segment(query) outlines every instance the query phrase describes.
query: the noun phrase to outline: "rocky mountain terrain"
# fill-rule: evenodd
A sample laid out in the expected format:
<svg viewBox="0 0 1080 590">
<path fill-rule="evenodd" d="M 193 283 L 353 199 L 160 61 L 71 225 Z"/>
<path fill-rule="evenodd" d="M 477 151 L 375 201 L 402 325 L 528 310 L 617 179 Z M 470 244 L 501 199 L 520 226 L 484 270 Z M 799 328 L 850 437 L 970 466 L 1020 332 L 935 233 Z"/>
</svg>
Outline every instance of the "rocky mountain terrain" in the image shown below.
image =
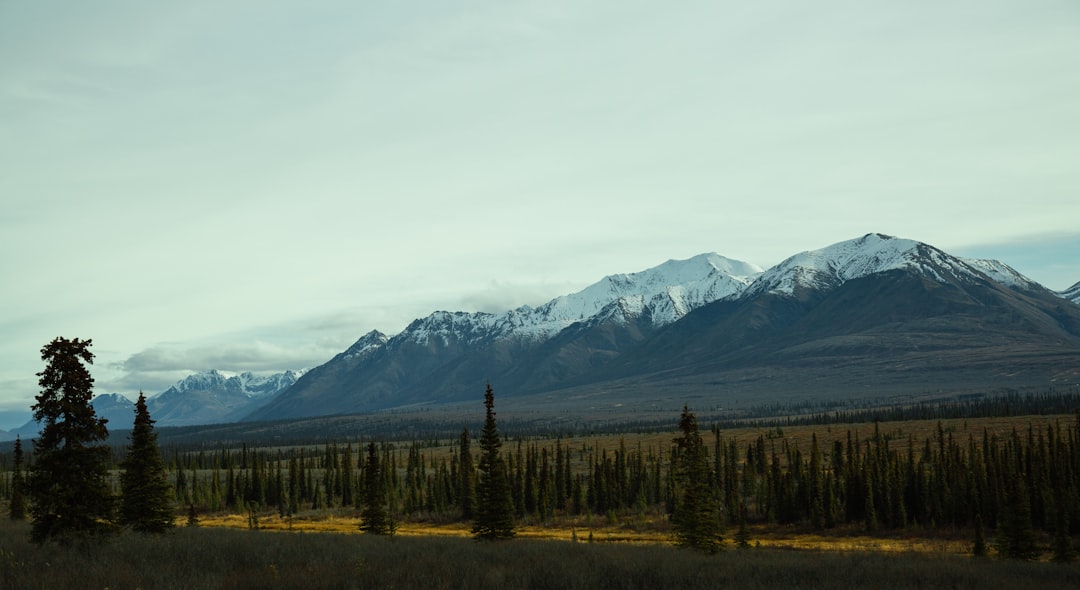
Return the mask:
<svg viewBox="0 0 1080 590">
<path fill-rule="evenodd" d="M 720 405 L 740 399 L 791 399 L 799 396 L 914 395 L 944 391 L 980 391 L 1059 386 L 1080 382 L 1080 307 L 1065 295 L 1052 292 L 998 261 L 961 259 L 924 243 L 877 234 L 869 235 L 795 255 L 767 270 L 710 253 L 636 273 L 610 276 L 578 293 L 560 297 L 538 308 L 522 307 L 502 314 L 438 312 L 417 320 L 396 336 L 369 332 L 347 350 L 301 377 L 295 384 L 245 418 L 249 420 L 274 420 L 476 400 L 486 382 L 494 383 L 501 396 L 534 401 L 533 407 L 550 409 L 587 399 L 599 404 L 642 407 L 692 398 Z"/>
</svg>

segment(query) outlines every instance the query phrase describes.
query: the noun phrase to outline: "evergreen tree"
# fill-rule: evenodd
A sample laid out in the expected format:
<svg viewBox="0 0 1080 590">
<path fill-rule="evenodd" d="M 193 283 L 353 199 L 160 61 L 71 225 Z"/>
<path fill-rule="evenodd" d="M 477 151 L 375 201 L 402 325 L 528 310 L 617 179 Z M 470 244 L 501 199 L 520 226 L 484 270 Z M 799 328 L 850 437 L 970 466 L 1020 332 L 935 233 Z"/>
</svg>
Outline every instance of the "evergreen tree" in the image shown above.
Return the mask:
<svg viewBox="0 0 1080 590">
<path fill-rule="evenodd" d="M 93 363 L 93 354 L 89 351 L 92 341 L 58 337 L 41 349 L 41 359 L 46 362 L 46 369 L 38 374 L 41 390 L 32 409 L 34 419 L 43 426 L 35 445 L 35 458 L 29 481 L 32 521 L 31 539 L 37 543 L 55 540 L 65 543 L 110 532 L 113 528 L 115 505 L 108 479 L 110 449 L 103 444 L 108 435 L 106 421 L 96 415 L 91 405 L 93 380 L 85 365 Z"/>
<path fill-rule="evenodd" d="M 123 471 L 120 477 L 121 490 L 120 515 L 122 524 L 142 533 L 162 533 L 174 526 L 173 506 L 169 497 L 170 486 L 167 480 L 165 466 L 157 442 L 157 434 L 153 429 L 154 422 L 147 409 L 145 395 L 140 391 L 136 404 L 134 423 L 127 455 L 121 466 Z M 179 467 L 178 474 L 183 473 L 183 468 Z"/>
<path fill-rule="evenodd" d="M 377 448 L 373 440 L 368 446 L 363 476 L 364 480 L 360 529 L 367 533 L 384 535 L 392 533 L 391 522 L 387 512 L 385 484 L 381 469 L 380 461 Z"/>
<path fill-rule="evenodd" d="M 678 448 L 678 463 L 676 475 L 678 480 L 679 492 L 673 517 L 677 545 L 696 549 L 709 553 L 714 553 L 722 549 L 723 537 L 719 511 L 716 497 L 709 485 L 710 474 L 705 447 L 700 436 L 696 416 L 684 406 L 679 425 L 682 436 L 675 440 Z"/>
<path fill-rule="evenodd" d="M 1021 476 L 1014 474 L 1007 491 L 1006 504 L 999 523 L 999 535 L 998 550 L 1001 555 L 1008 558 L 1030 560 L 1035 559 L 1039 556 L 1040 551 L 1036 543 L 1033 527 L 1030 503 L 1026 486 Z"/>
<path fill-rule="evenodd" d="M 498 433 L 494 409 L 494 394 L 489 383 L 485 393 L 486 418 L 479 443 L 481 450 L 479 463 L 480 477 L 476 487 L 476 496 L 475 517 L 472 532 L 475 538 L 482 540 L 498 540 L 511 538 L 515 535 L 513 516 L 514 505 L 510 493 L 510 484 L 506 466 L 500 455 L 501 439 Z"/>
<path fill-rule="evenodd" d="M 467 427 L 460 436 L 460 448 L 459 457 L 457 501 L 460 507 L 463 519 L 471 521 L 474 517 L 475 496 L 474 475 L 474 467 L 471 452 L 471 441 Z"/>
<path fill-rule="evenodd" d="M 1053 552 L 1052 558 L 1054 562 L 1061 563 L 1070 563 L 1075 559 L 1076 553 L 1073 547 L 1070 532 L 1070 520 L 1068 512 L 1063 501 L 1059 498 L 1056 503 L 1056 508 L 1054 517 L 1054 532 L 1052 548 Z"/>
<path fill-rule="evenodd" d="M 973 555 L 976 557 L 984 557 L 988 555 L 988 551 L 985 536 L 981 514 L 976 514 L 975 521 L 975 536 L 973 544 Z"/>
<path fill-rule="evenodd" d="M 23 475 L 23 467 L 24 457 L 21 442 L 21 437 L 17 436 L 14 446 L 13 453 L 13 464 L 11 482 L 11 493 L 9 509 L 9 515 L 11 520 L 25 520 L 27 512 L 27 503 L 24 489 L 26 484 Z"/>
<path fill-rule="evenodd" d="M 735 535 L 734 540 L 738 549 L 746 549 L 750 547 L 750 539 L 751 537 L 747 523 L 746 514 L 747 511 L 745 505 L 740 507 L 739 520 L 739 527 Z"/>
<path fill-rule="evenodd" d="M 194 504 L 192 502 L 189 507 L 186 523 L 186 527 L 198 527 L 199 525 L 198 513 L 197 512 Z"/>
</svg>

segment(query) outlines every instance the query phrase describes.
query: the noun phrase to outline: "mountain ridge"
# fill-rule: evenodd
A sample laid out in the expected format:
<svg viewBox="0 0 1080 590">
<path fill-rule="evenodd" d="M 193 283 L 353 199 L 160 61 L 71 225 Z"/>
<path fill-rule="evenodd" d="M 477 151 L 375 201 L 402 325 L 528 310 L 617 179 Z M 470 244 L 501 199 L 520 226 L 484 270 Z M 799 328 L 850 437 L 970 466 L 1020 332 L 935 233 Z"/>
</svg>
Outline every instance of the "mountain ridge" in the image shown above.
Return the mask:
<svg viewBox="0 0 1080 590">
<path fill-rule="evenodd" d="M 255 420 L 359 412 L 394 407 L 460 401 L 475 397 L 476 384 L 491 379 L 513 395 L 529 395 L 636 379 L 651 373 L 653 382 L 662 382 L 664 375 L 690 375 L 716 370 L 733 371 L 772 360 L 797 365 L 799 353 L 835 361 L 842 352 L 867 367 L 877 362 L 867 354 L 856 354 L 860 346 L 884 355 L 890 350 L 905 354 L 936 339 L 970 351 L 979 348 L 973 330 L 981 324 L 1017 344 L 1032 336 L 1051 339 L 1069 356 L 1080 349 L 1080 308 L 1052 308 L 1062 298 L 999 261 L 959 258 L 921 242 L 874 233 L 794 255 L 767 270 L 710 253 L 638 272 L 610 275 L 578 292 L 556 298 L 536 308 L 526 306 L 500 314 L 440 311 L 414 321 L 400 333 L 368 344 L 363 358 L 338 356 L 304 376 L 296 384 L 246 419 Z M 834 354 L 820 356 L 830 346 Z"/>
<path fill-rule="evenodd" d="M 573 325 L 604 314 L 648 318 L 647 330 L 675 321 L 693 309 L 719 297 L 728 297 L 742 291 L 761 271 L 758 266 L 709 253 L 682 260 L 669 260 L 644 272 L 611 274 L 575 293 L 554 298 L 539 307 L 523 306 L 502 313 L 437 311 L 410 323 L 402 332 L 390 337 L 371 331 L 343 353 L 305 375 L 290 390 L 292 398 L 276 398 L 247 419 L 266 419 L 281 415 L 335 413 L 341 410 L 334 404 L 317 403 L 328 383 L 349 382 L 352 389 L 364 389 L 366 400 L 347 409 L 358 411 L 391 405 L 426 402 L 432 384 L 439 381 L 482 379 L 493 370 L 507 371 L 544 343 Z M 467 395 L 465 386 L 443 387 L 435 397 L 449 402 Z"/>
</svg>

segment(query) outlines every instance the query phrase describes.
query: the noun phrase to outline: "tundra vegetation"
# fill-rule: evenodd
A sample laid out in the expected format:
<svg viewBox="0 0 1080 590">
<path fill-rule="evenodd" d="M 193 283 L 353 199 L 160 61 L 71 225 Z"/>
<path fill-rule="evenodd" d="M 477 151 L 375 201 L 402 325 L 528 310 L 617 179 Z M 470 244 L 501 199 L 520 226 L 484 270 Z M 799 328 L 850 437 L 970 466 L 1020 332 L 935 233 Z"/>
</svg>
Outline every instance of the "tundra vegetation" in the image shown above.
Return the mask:
<svg viewBox="0 0 1080 590">
<path fill-rule="evenodd" d="M 0 531 L 0 587 L 224 587 L 466 587 L 587 588 L 720 586 L 773 587 L 799 582 L 800 587 L 1080 587 L 1080 567 L 1073 562 L 1080 525 L 1080 413 L 1015 416 L 1016 403 L 994 416 L 840 423 L 832 419 L 701 429 L 691 408 L 684 408 L 675 430 L 580 436 L 501 436 L 495 426 L 493 391 L 485 391 L 486 419 L 475 458 L 469 431 L 444 439 L 353 438 L 312 444 L 218 444 L 157 448 L 150 416 L 138 411 L 129 446 L 107 449 L 106 486 L 119 506 L 143 506 L 142 516 L 99 514 L 100 526 L 127 525 L 119 535 L 73 549 L 65 536 L 41 539 L 19 511 L 10 509 Z M 0 503 L 20 502 L 24 472 L 39 473 L 40 446 L 31 454 L 20 448 L 0 454 Z M 1062 396 L 1047 394 L 1042 407 L 1059 408 Z M 190 526 L 170 528 L 173 519 L 183 515 Z M 724 530 L 737 530 L 730 545 L 724 541 Z M 475 544 L 468 536 L 502 542 Z M 31 493 L 31 519 L 39 497 Z"/>
</svg>

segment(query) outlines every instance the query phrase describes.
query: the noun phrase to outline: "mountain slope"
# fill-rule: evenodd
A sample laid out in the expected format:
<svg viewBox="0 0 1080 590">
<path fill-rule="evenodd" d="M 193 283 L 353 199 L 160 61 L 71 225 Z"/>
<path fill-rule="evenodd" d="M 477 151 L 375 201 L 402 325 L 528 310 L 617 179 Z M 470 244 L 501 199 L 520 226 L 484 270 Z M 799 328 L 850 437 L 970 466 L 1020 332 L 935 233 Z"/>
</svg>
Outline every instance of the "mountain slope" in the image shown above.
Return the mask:
<svg viewBox="0 0 1080 590">
<path fill-rule="evenodd" d="M 1060 293 L 1059 293 L 1062 297 L 1071 301 L 1075 303 L 1080 304 L 1080 282 L 1078 282 L 1071 287 Z"/>
<path fill-rule="evenodd" d="M 96 395 L 90 403 L 98 417 L 105 418 L 107 422 L 106 426 L 109 431 L 132 429 L 135 415 L 135 403 L 118 393 L 110 393 Z M 12 440 L 17 435 L 27 440 L 37 437 L 41 430 L 40 425 L 32 419 L 9 433 L 9 438 L 0 440 Z"/>
<path fill-rule="evenodd" d="M 645 272 L 611 275 L 577 293 L 559 297 L 539 307 L 524 306 L 501 314 L 450 312 L 437 312 L 413 322 L 392 339 L 376 332 L 364 336 L 347 351 L 302 377 L 295 386 L 264 407 L 250 415 L 249 419 L 270 419 L 363 411 L 404 405 L 466 399 L 475 394 L 476 382 L 490 380 L 532 391 L 592 370 L 606 355 L 586 354 L 587 362 L 559 363 L 557 358 L 565 352 L 544 347 L 553 337 L 581 332 L 579 324 L 604 322 L 624 333 L 604 343 L 616 352 L 641 340 L 646 334 L 711 301 L 739 295 L 762 270 L 757 266 L 706 253 L 687 260 L 670 260 Z"/>
<path fill-rule="evenodd" d="M 190 375 L 163 392 L 151 397 L 147 401 L 148 410 L 159 426 L 179 426 L 228 422 L 235 421 L 271 400 L 275 395 L 293 385 L 303 373 L 302 371 L 288 371 L 261 378 L 248 372 L 228 377 L 215 369 Z"/>
<path fill-rule="evenodd" d="M 864 393 L 942 388 L 994 388 L 1050 384 L 1048 379 L 1075 377 L 1080 357 L 1080 308 L 1064 304 L 1050 292 L 998 262 L 959 259 L 925 244 L 872 234 L 859 239 L 796 255 L 769 270 L 740 298 L 708 305 L 668 328 L 613 366 L 603 378 L 625 378 L 629 375 L 665 375 L 668 379 L 694 377 L 693 381 L 754 392 L 790 389 L 803 394 L 860 390 Z"/>
<path fill-rule="evenodd" d="M 524 307 L 502 314 L 439 312 L 415 321 L 393 338 L 372 332 L 347 351 L 313 370 L 249 419 L 271 419 L 360 412 L 383 408 L 474 399 L 484 380 L 495 383 L 507 397 L 541 394 L 557 400 L 573 394 L 632 403 L 634 399 L 671 400 L 692 394 L 714 400 L 744 394 L 771 398 L 822 394 L 849 395 L 1044 386 L 1080 377 L 1080 309 L 998 261 L 959 258 L 920 242 L 878 234 L 868 235 L 793 256 L 766 271 L 712 254 L 664 264 L 640 273 L 610 276 L 587 288 L 536 308 Z"/>
</svg>

